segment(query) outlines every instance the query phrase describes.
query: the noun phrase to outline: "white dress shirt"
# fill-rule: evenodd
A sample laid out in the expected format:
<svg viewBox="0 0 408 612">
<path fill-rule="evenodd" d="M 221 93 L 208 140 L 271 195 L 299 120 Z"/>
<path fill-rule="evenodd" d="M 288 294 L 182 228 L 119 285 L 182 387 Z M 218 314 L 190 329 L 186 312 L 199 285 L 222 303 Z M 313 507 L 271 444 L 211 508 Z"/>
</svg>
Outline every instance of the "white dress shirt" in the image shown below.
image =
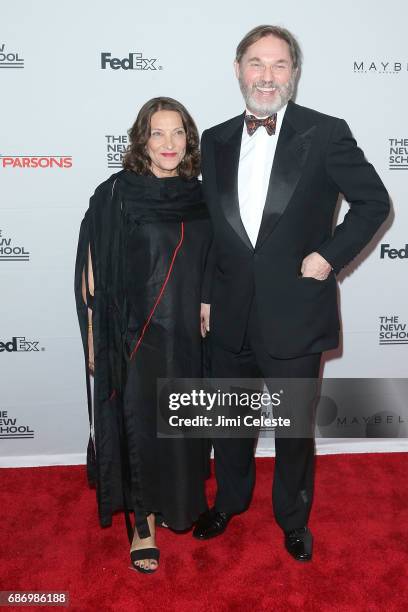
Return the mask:
<svg viewBox="0 0 408 612">
<path fill-rule="evenodd" d="M 253 246 L 255 247 L 262 218 L 276 146 L 287 105 L 285 105 L 277 114 L 276 130 L 274 135 L 268 135 L 264 126 L 260 126 L 252 136 L 248 135 L 245 121 L 243 127 L 238 172 L 238 192 L 240 213 L 243 224 Z M 245 114 L 253 114 L 247 109 Z"/>
</svg>

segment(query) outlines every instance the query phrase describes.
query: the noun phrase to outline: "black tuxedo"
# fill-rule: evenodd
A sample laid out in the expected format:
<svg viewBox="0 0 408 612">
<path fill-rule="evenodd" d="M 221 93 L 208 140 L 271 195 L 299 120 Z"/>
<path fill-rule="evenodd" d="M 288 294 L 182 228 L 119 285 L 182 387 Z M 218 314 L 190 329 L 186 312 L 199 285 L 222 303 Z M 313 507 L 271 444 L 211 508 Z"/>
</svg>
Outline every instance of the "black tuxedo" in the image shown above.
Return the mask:
<svg viewBox="0 0 408 612">
<path fill-rule="evenodd" d="M 202 138 L 202 169 L 205 198 L 211 214 L 215 238 L 212 255 L 216 265 L 212 285 L 207 287 L 203 300 L 211 304 L 211 333 L 213 340 L 229 350 L 238 351 L 242 345 L 253 294 L 257 305 L 260 325 L 268 351 L 274 357 L 287 358 L 319 352 L 336 347 L 338 343 L 339 324 L 335 273 L 352 260 L 371 239 L 389 213 L 389 198 L 384 186 L 372 165 L 367 162 L 362 151 L 357 146 L 345 121 L 316 112 L 289 101 L 278 140 L 261 226 L 255 248 L 251 244 L 241 220 L 238 199 L 238 166 L 244 114 L 205 131 Z M 332 266 L 334 270 L 325 281 L 300 277 L 302 258 L 314 251 L 319 252 Z M 340 191 L 351 205 L 343 222 L 332 232 L 333 216 Z"/>
<path fill-rule="evenodd" d="M 213 223 L 214 240 L 208 267 L 214 269 L 212 282 L 204 285 L 202 301 L 211 304 L 210 331 L 212 350 L 212 373 L 213 377 L 318 378 L 321 352 L 338 345 L 339 323 L 335 274 L 355 257 L 370 240 L 389 213 L 388 194 L 372 165 L 367 162 L 345 122 L 289 102 L 284 117 L 278 140 L 261 224 L 255 248 L 251 244 L 240 217 L 238 194 L 238 169 L 244 114 L 203 132 L 202 141 L 202 169 L 204 193 Z M 279 438 L 275 439 L 276 453 L 273 499 L 276 520 L 285 531 L 306 525 L 312 503 L 314 471 L 314 447 L 312 438 Z M 249 502 L 254 480 L 253 439 L 215 439 L 213 443 L 218 488 L 215 506 L 218 511 L 237 513 L 245 509 Z M 316 250 L 331 264 L 333 270 L 325 281 L 301 277 L 300 270 L 303 259 Z M 351 205 L 342 223 L 333 230 L 333 218 L 340 191 Z M 310 398 L 301 399 L 295 404 L 299 414 L 306 415 L 311 408 Z"/>
</svg>

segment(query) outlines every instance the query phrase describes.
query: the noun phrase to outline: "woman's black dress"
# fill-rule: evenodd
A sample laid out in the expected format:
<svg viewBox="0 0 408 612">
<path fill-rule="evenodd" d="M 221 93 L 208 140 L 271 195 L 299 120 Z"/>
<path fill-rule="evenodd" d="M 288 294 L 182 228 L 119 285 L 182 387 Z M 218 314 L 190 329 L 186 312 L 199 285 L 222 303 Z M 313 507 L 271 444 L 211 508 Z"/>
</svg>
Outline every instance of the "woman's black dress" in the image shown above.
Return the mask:
<svg viewBox="0 0 408 612">
<path fill-rule="evenodd" d="M 127 170 L 114 175 L 97 188 L 81 226 L 76 265 L 76 298 L 85 356 L 87 361 L 87 307 L 83 301 L 81 289 L 82 270 L 87 270 L 88 245 L 91 252 L 95 288 L 93 298 L 87 290 L 88 303 L 92 308 L 95 367 L 93 412 L 87 372 L 88 405 L 95 438 L 90 437 L 87 462 L 89 482 L 96 485 L 100 523 L 105 526 L 111 524 L 112 513 L 124 507 L 134 511 L 137 529 L 142 538 L 149 534 L 146 517 L 150 512 L 160 513 L 171 528 L 181 530 L 188 528 L 206 508 L 204 484 L 208 469 L 208 443 L 199 439 L 158 438 L 156 422 L 156 378 L 197 378 L 203 375 L 203 342 L 201 338 L 199 318 L 201 295 L 210 279 L 204 274 L 211 240 L 210 220 L 202 199 L 201 183 L 196 179 L 185 180 L 179 177 L 163 178 L 140 176 Z"/>
</svg>

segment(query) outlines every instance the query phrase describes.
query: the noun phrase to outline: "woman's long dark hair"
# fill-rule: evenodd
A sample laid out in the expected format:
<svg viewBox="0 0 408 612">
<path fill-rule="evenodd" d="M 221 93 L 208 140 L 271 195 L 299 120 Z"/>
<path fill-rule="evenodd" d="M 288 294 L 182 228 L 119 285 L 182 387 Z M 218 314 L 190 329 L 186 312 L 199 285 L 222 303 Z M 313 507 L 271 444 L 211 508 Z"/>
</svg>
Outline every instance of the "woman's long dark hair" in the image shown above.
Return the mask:
<svg viewBox="0 0 408 612">
<path fill-rule="evenodd" d="M 151 174 L 151 161 L 147 153 L 146 146 L 151 134 L 151 118 L 154 113 L 162 110 L 175 111 L 181 116 L 182 121 L 186 134 L 186 151 L 185 156 L 178 166 L 178 175 L 184 178 L 188 178 L 197 177 L 200 173 L 200 162 L 199 139 L 198 131 L 194 121 L 188 111 L 181 103 L 174 99 L 166 97 L 158 97 L 150 100 L 144 104 L 140 110 L 134 123 L 128 132 L 130 143 L 127 150 L 123 158 L 123 167 L 142 175 Z"/>
</svg>

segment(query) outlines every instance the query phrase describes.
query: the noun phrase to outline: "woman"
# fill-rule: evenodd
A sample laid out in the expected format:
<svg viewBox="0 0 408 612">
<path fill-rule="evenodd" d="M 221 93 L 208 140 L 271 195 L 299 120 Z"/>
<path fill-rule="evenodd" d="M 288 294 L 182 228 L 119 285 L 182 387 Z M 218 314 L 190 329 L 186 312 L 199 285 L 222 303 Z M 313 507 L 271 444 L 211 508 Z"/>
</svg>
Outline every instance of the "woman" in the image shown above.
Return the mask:
<svg viewBox="0 0 408 612">
<path fill-rule="evenodd" d="M 131 564 L 138 571 L 152 573 L 158 568 L 159 554 L 155 538 L 155 519 L 174 530 L 186 530 L 207 507 L 203 483 L 208 472 L 208 447 L 204 440 L 157 438 L 156 415 L 156 379 L 169 377 L 190 378 L 202 376 L 202 340 L 200 334 L 205 335 L 203 308 L 200 313 L 201 296 L 207 292 L 210 273 L 204 274 L 211 239 L 210 224 L 197 177 L 200 171 L 199 140 L 197 129 L 189 113 L 179 102 L 169 98 L 154 98 L 143 106 L 129 132 L 130 144 L 123 161 L 124 170 L 112 176 L 97 188 L 81 226 L 76 265 L 76 301 L 87 365 L 88 402 L 91 428 L 87 462 L 89 481 L 96 486 L 100 522 L 104 526 L 111 524 L 113 512 L 124 508 L 131 548 Z M 94 374 L 94 404 L 92 412 L 89 373 Z M 135 529 L 131 527 L 128 510 L 134 511 Z"/>
</svg>

